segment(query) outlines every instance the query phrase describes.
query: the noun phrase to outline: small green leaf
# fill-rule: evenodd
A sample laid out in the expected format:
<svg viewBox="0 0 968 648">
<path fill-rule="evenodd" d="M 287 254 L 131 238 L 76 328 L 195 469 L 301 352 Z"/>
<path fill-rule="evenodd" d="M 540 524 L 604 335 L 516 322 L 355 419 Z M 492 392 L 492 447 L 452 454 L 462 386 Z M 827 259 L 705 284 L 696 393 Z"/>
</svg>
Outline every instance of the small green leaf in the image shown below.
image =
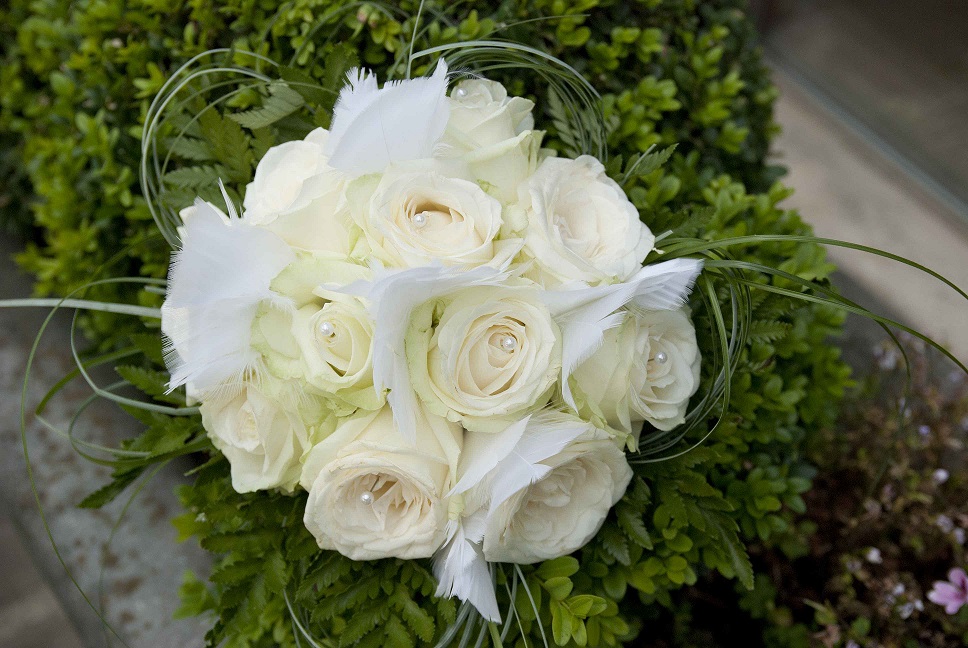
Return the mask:
<svg viewBox="0 0 968 648">
<path fill-rule="evenodd" d="M 572 634 L 572 615 L 561 605 L 557 603 L 553 603 L 551 607 L 552 615 L 552 632 L 555 643 L 560 646 L 565 646 L 571 638 Z"/>
<path fill-rule="evenodd" d="M 602 613 L 607 607 L 605 600 L 600 597 L 586 594 L 574 596 L 568 599 L 567 604 L 568 607 L 574 615 L 584 618 Z"/>
<path fill-rule="evenodd" d="M 569 577 L 577 573 L 580 567 L 578 560 L 571 556 L 564 556 L 543 562 L 537 570 L 536 575 L 540 578 L 545 580 L 559 577 Z"/>
<path fill-rule="evenodd" d="M 573 588 L 573 584 L 570 578 L 566 577 L 555 577 L 544 581 L 543 585 L 544 589 L 548 592 L 551 598 L 557 601 L 564 600 L 571 592 Z"/>
</svg>

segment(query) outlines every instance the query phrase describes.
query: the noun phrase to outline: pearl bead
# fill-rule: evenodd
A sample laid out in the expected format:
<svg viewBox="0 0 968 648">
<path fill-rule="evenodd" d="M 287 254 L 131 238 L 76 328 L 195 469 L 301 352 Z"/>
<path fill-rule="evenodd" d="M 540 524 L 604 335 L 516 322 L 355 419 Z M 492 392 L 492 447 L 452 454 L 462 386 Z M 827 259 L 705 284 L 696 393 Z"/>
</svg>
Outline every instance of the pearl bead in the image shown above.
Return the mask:
<svg viewBox="0 0 968 648">
<path fill-rule="evenodd" d="M 411 217 L 411 221 L 414 227 L 418 229 L 421 229 L 426 226 L 428 222 L 428 218 L 426 212 L 420 212 L 415 214 Z"/>
<path fill-rule="evenodd" d="M 517 346 L 517 339 L 510 335 L 506 335 L 500 340 L 500 345 L 503 350 L 507 352 L 513 351 Z"/>
<path fill-rule="evenodd" d="M 466 96 L 468 94 L 466 88 L 460 87 L 455 90 L 455 94 L 458 98 L 462 98 Z"/>
<path fill-rule="evenodd" d="M 373 493 L 367 491 L 361 494 L 360 499 L 362 503 L 368 505 L 373 503 L 374 497 Z"/>
<path fill-rule="evenodd" d="M 664 352 L 660 352 L 655 355 L 655 361 L 659 364 L 664 364 L 667 362 L 668 358 L 667 354 Z"/>
<path fill-rule="evenodd" d="M 328 321 L 323 321 L 319 326 L 318 331 L 323 337 L 330 338 L 334 337 L 336 333 L 335 327 L 332 323 Z"/>
</svg>

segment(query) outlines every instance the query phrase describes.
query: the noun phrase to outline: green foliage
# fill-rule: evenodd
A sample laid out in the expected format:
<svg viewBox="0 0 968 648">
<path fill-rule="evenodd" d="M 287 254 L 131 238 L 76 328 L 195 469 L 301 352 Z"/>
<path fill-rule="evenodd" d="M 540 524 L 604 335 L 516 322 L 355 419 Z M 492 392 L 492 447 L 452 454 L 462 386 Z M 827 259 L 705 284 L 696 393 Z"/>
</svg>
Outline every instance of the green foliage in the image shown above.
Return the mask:
<svg viewBox="0 0 968 648">
<path fill-rule="evenodd" d="M 907 339 L 913 379 L 909 384 L 900 353 L 887 341 L 865 356 L 866 363 L 879 368 L 855 391 L 839 421 L 811 439 L 808 451 L 818 468 L 818 485 L 804 495 L 806 514 L 797 522 L 803 536 L 810 539 L 793 561 L 782 547 L 754 548 L 755 580 L 752 590 L 735 589 L 717 579 L 701 581 L 695 590 L 677 593 L 667 613 L 652 616 L 653 626 L 676 639 L 659 645 L 703 645 L 713 648 L 741 645 L 773 648 L 913 646 L 940 647 L 968 645 L 968 606 L 952 616 L 925 597 L 936 581 L 944 581 L 950 568 L 966 565 L 968 478 L 963 468 L 968 455 L 968 380 L 952 364 Z"/>
<path fill-rule="evenodd" d="M 37 293 L 62 294 L 90 280 L 109 256 L 139 241 L 110 273 L 165 276 L 169 250 L 155 230 L 138 185 L 139 140 L 148 103 L 173 71 L 194 54 L 216 46 L 263 54 L 283 64 L 272 84 L 253 87 L 162 134 L 174 158 L 165 180 L 167 207 L 179 210 L 196 196 L 217 200 L 213 177 L 223 178 L 236 201 L 267 147 L 325 125 L 345 70 L 359 63 L 402 76 L 417 2 L 351 4 L 343 0 L 189 2 L 159 0 L 12 0 L 0 15 L 0 144 L 0 207 L 4 222 L 33 225 L 37 236 L 18 261 L 37 277 Z M 578 560 L 522 569 L 523 581 L 508 569 L 498 575 L 503 606 L 517 581 L 515 608 L 519 621 L 504 640 L 506 646 L 540 645 L 545 630 L 550 644 L 608 646 L 633 640 L 661 607 L 683 605 L 675 593 L 713 570 L 758 590 L 744 547 L 779 547 L 792 555 L 803 549 L 797 520 L 814 472 L 803 450 L 822 425 L 831 421 L 849 375 L 827 338 L 838 331 L 843 317 L 831 309 L 754 291 L 749 339 L 737 358 L 729 410 L 714 412 L 720 427 L 701 450 L 671 461 L 637 466 L 634 485 Z M 765 160 L 772 133 L 771 107 L 775 96 L 741 0 L 494 0 L 460 4 L 427 1 L 416 48 L 483 38 L 506 38 L 544 49 L 578 69 L 602 94 L 611 174 L 620 180 L 652 230 L 711 239 L 755 233 L 803 234 L 810 231 L 797 214 L 779 206 L 788 193 Z M 210 590 L 185 586 L 186 613 L 212 611 L 215 621 L 209 643 L 233 646 L 294 646 L 286 599 L 322 645 L 423 645 L 440 636 L 457 614 L 453 603 L 434 599 L 429 564 L 397 561 L 358 563 L 318 550 L 300 521 L 304 498 L 275 494 L 240 495 L 231 490 L 227 464 L 214 453 L 181 495 L 188 512 L 176 522 L 180 532 L 221 556 Z M 132 341 L 146 353 L 145 363 L 120 370 L 127 380 L 159 398 L 160 354 L 136 321 L 98 314 L 84 324 L 107 347 Z M 148 431 L 134 443 L 153 462 L 205 445 L 198 418 L 139 414 Z M 734 256 L 770 265 L 810 280 L 824 280 L 832 269 L 818 245 L 771 243 L 732 249 Z M 550 146 L 566 151 L 578 142 L 545 82 L 524 69 L 488 73 L 537 101 Z M 104 300 L 134 299 L 122 286 L 104 286 L 86 296 Z M 696 310 L 703 353 L 712 353 L 711 319 Z M 144 466 L 131 463 L 115 474 L 120 484 Z M 111 486 L 88 503 L 98 505 L 120 490 Z M 413 72 L 419 74 L 430 61 L 420 58 Z M 758 280 L 786 287 L 780 277 Z M 704 386 L 714 378 L 706 366 Z"/>
<path fill-rule="evenodd" d="M 254 131 L 259 129 L 268 127 L 293 113 L 304 105 L 304 100 L 301 94 L 284 83 L 276 82 L 268 86 L 266 99 L 260 107 L 231 115 L 229 117 L 244 127 Z"/>
</svg>

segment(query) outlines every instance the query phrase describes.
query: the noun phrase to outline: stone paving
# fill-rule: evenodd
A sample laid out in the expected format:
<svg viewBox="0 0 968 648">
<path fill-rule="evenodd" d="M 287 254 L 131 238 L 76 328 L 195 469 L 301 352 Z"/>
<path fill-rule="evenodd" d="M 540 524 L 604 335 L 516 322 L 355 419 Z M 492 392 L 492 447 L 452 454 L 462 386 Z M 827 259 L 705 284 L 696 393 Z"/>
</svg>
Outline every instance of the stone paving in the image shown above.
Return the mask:
<svg viewBox="0 0 968 648">
<path fill-rule="evenodd" d="M 75 503 L 107 481 L 108 469 L 82 459 L 66 441 L 31 418 L 26 432 L 35 481 L 53 536 L 67 565 L 91 600 L 104 607 L 104 616 L 132 648 L 182 648 L 200 645 L 206 626 L 198 621 L 171 621 L 183 572 L 190 568 L 205 574 L 209 557 L 193 543 L 176 544 L 176 533 L 169 520 L 181 511 L 172 491 L 181 476 L 173 465 L 158 475 L 129 508 L 112 541 L 108 541 L 124 500 L 96 511 L 78 509 Z M 13 518 L 23 542 L 22 547 L 0 540 L 0 563 L 3 567 L 3 592 L 14 582 L 23 594 L 19 600 L 4 600 L 0 609 L 0 648 L 20 648 L 33 645 L 58 648 L 78 645 L 42 583 L 49 584 L 86 646 L 121 645 L 116 640 L 109 644 L 100 620 L 76 589 L 55 556 L 40 518 L 25 470 L 19 425 L 23 370 L 32 340 L 47 311 L 0 308 L 0 494 L 4 511 Z M 66 312 L 51 326 L 38 352 L 27 399 L 31 412 L 47 389 L 74 367 L 67 351 L 70 318 Z M 139 430 L 141 425 L 110 403 L 101 402 L 88 409 L 75 431 L 79 439 L 111 445 Z M 91 393 L 87 385 L 77 379 L 52 402 L 46 417 L 58 428 L 66 428 L 76 407 Z M 0 298 L 29 295 L 29 281 L 16 273 L 10 258 L 14 248 L 9 240 L 0 242 Z M 45 629 L 60 637 L 56 642 L 40 643 L 33 627 L 50 623 Z M 29 563 L 22 558 L 27 551 L 43 578 L 38 580 Z M 2 620 L 11 618 L 17 621 L 8 627 Z M 19 627 L 17 639 L 6 636 Z M 3 538 L 11 538 L 6 525 Z"/>
</svg>

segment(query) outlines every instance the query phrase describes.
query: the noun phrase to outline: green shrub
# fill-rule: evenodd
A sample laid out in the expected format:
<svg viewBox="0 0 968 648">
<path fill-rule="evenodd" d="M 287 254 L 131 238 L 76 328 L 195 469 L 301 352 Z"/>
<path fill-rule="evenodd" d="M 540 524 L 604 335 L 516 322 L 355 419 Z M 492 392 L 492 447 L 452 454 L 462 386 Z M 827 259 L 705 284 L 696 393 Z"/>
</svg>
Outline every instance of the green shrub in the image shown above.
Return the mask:
<svg viewBox="0 0 968 648">
<path fill-rule="evenodd" d="M 37 278 L 37 292 L 62 294 L 88 281 L 111 256 L 131 245 L 109 273 L 164 276 L 169 250 L 157 235 L 137 185 L 140 126 L 148 102 L 171 71 L 193 54 L 217 46 L 251 50 L 288 61 L 324 84 L 333 58 L 354 59 L 383 73 L 408 46 L 416 3 L 402 2 L 390 8 L 335 0 L 228 0 L 218 3 L 189 0 L 13 0 L 3 16 L 4 46 L 0 80 L 0 129 L 13 151 L 2 159 L 0 198 L 14 197 L 3 218 L 36 227 L 36 239 L 18 261 Z M 734 374 L 731 405 L 716 433 L 701 449 L 674 460 L 641 467 L 629 493 L 578 562 L 560 561 L 525 574 L 541 597 L 540 614 L 560 639 L 606 645 L 650 632 L 642 623 L 660 606 L 675 606 L 672 593 L 713 569 L 751 586 L 755 580 L 743 544 L 777 546 L 794 555 L 805 544 L 797 524 L 814 471 L 804 454 L 807 441 L 833 417 L 849 374 L 827 341 L 843 320 L 835 311 L 756 292 L 750 338 Z M 418 47 L 494 36 L 529 43 L 555 54 L 583 73 L 602 92 L 610 155 L 628 157 L 653 145 L 679 145 L 670 161 L 644 178 L 629 193 L 657 234 L 677 224 L 683 213 L 705 207 L 708 218 L 699 233 L 708 239 L 752 233 L 809 233 L 797 214 L 778 206 L 788 194 L 764 159 L 775 128 L 770 118 L 775 92 L 759 57 L 752 24 L 736 0 L 495 0 L 465 3 L 428 2 Z M 291 645 L 292 638 L 281 590 L 296 587 L 296 602 L 315 611 L 308 620 L 314 630 L 396 646 L 431 636 L 453 617 L 452 603 L 434 601 L 425 563 L 356 563 L 316 550 L 299 519 L 300 497 L 236 495 L 228 485 L 226 463 L 214 459 L 181 494 L 189 513 L 178 522 L 184 534 L 199 536 L 204 547 L 225 555 L 214 574 L 216 600 L 196 584 L 186 587 L 188 612 L 215 607 L 220 618 L 211 638 L 233 637 L 232 646 Z M 780 243 L 732 249 L 734 255 L 822 281 L 832 269 L 819 246 Z M 87 330 L 110 346 L 141 325 L 100 314 L 86 319 Z M 526 72 L 516 70 L 504 79 L 513 92 L 532 94 L 547 111 L 546 87 Z M 148 417 L 141 448 L 167 434 L 190 438 L 198 429 L 174 429 L 164 417 Z M 317 34 L 312 27 L 334 7 L 351 8 Z M 136 298 L 115 287 L 100 287 L 88 294 L 105 299 Z M 538 627 L 524 619 L 534 643 Z M 709 321 L 700 317 L 696 324 L 704 335 Z"/>
<path fill-rule="evenodd" d="M 913 380 L 908 385 L 901 355 L 886 341 L 867 356 L 876 369 L 850 396 L 838 423 L 813 437 L 808 453 L 819 468 L 815 486 L 805 497 L 809 510 L 802 523 L 813 532 L 808 547 L 794 559 L 774 548 L 757 547 L 752 560 L 760 569 L 753 591 L 736 591 L 721 579 L 676 596 L 673 612 L 654 616 L 657 626 L 687 645 L 728 648 L 738 644 L 776 648 L 806 648 L 810 646 L 873 648 L 884 646 L 938 648 L 968 644 L 968 605 L 952 615 L 926 597 L 935 582 L 946 580 L 949 569 L 968 566 L 968 472 L 968 380 L 938 353 L 926 353 L 923 344 L 908 338 Z"/>
</svg>

